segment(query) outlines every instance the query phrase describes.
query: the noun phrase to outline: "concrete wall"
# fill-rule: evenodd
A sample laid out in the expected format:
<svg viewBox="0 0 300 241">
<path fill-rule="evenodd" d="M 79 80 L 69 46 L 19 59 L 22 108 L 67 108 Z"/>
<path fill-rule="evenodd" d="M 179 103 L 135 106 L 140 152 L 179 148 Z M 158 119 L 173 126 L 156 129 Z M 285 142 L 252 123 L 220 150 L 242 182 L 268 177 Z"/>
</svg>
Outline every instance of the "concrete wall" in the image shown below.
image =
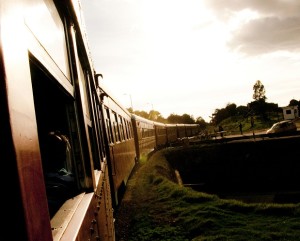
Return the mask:
<svg viewBox="0 0 300 241">
<path fill-rule="evenodd" d="M 254 191 L 277 190 L 283 189 L 285 190 L 300 189 L 300 135 L 288 138 L 272 138 L 256 141 L 251 140 L 236 142 L 229 142 L 192 146 L 185 148 L 174 149 L 168 153 L 166 157 L 173 168 L 179 171 L 184 184 L 200 184 L 203 191 L 209 190 L 212 191 Z"/>
</svg>

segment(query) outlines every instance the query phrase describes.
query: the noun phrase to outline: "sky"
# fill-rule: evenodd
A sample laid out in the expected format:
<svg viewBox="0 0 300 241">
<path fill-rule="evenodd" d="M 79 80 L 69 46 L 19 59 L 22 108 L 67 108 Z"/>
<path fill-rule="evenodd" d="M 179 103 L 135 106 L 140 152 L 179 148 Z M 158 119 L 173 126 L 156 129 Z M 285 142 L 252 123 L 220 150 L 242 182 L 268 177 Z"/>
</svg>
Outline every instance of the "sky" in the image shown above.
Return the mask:
<svg viewBox="0 0 300 241">
<path fill-rule="evenodd" d="M 245 105 L 253 100 L 253 87 L 256 81 L 260 80 L 265 87 L 267 102 L 277 104 L 281 107 L 288 105 L 291 99 L 300 100 L 300 0 L 229 0 L 225 1 L 213 0 L 81 0 L 89 46 L 95 70 L 103 75 L 103 84 L 118 101 L 126 108 L 131 107 L 135 110 L 143 110 L 148 112 L 153 109 L 159 112 L 165 119 L 171 114 L 181 115 L 188 114 L 195 118 L 202 117 L 205 121 L 209 122 L 215 110 L 225 108 L 228 104 Z"/>
</svg>

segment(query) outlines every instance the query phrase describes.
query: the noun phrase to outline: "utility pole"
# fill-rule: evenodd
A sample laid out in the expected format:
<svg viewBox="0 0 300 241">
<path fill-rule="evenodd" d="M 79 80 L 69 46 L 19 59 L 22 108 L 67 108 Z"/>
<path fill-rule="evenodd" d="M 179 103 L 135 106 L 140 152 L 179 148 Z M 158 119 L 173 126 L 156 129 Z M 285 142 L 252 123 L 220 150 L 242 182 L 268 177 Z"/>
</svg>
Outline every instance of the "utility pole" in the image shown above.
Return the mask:
<svg viewBox="0 0 300 241">
<path fill-rule="evenodd" d="M 131 94 L 124 93 L 124 95 L 128 95 L 130 98 L 130 103 L 132 111 L 133 113 L 133 107 L 132 98 Z"/>
</svg>

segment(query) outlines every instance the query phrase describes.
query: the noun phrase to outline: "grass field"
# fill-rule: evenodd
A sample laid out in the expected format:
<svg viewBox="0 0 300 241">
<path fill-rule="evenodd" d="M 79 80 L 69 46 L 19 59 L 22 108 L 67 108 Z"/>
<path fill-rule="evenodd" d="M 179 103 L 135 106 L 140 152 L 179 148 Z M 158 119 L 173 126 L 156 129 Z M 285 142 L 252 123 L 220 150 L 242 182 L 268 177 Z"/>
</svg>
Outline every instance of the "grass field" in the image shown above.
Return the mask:
<svg viewBox="0 0 300 241">
<path fill-rule="evenodd" d="M 257 240 L 261 241 L 268 240 L 300 240 L 300 204 L 274 204 L 260 203 L 248 204 L 240 201 L 220 199 L 217 195 L 212 195 L 205 193 L 197 192 L 189 188 L 181 186 L 177 183 L 175 172 L 170 166 L 165 157 L 165 153 L 173 150 L 171 149 L 165 149 L 165 150 L 154 153 L 148 161 L 141 161 L 138 165 L 129 181 L 125 195 L 120 207 L 116 211 L 116 236 L 118 241 L 152 240 L 176 240 L 180 241 L 187 240 L 195 240 L 208 241 L 217 240 L 244 241 Z"/>
</svg>

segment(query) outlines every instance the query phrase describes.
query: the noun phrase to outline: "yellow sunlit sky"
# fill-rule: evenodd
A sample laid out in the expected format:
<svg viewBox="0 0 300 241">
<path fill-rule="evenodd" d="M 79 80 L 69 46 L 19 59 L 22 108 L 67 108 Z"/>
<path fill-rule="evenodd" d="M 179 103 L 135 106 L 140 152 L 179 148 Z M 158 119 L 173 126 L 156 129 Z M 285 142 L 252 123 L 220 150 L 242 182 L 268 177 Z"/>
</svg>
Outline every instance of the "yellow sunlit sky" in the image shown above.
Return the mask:
<svg viewBox="0 0 300 241">
<path fill-rule="evenodd" d="M 159 111 L 165 119 L 171 114 L 181 115 L 186 114 L 192 115 L 195 119 L 200 116 L 209 123 L 211 114 L 217 109 L 225 108 L 227 104 L 246 105 L 253 100 L 253 86 L 257 80 L 261 81 L 266 91 L 267 102 L 276 103 L 280 107 L 288 105 L 291 99 L 300 100 L 300 0 L 294 0 L 230 0 L 224 1 L 212 0 L 81 0 L 82 7 L 90 50 L 96 72 L 103 74 L 103 83 L 125 108 L 132 106 L 134 110 L 144 110 L 148 112 L 152 109 Z"/>
</svg>

